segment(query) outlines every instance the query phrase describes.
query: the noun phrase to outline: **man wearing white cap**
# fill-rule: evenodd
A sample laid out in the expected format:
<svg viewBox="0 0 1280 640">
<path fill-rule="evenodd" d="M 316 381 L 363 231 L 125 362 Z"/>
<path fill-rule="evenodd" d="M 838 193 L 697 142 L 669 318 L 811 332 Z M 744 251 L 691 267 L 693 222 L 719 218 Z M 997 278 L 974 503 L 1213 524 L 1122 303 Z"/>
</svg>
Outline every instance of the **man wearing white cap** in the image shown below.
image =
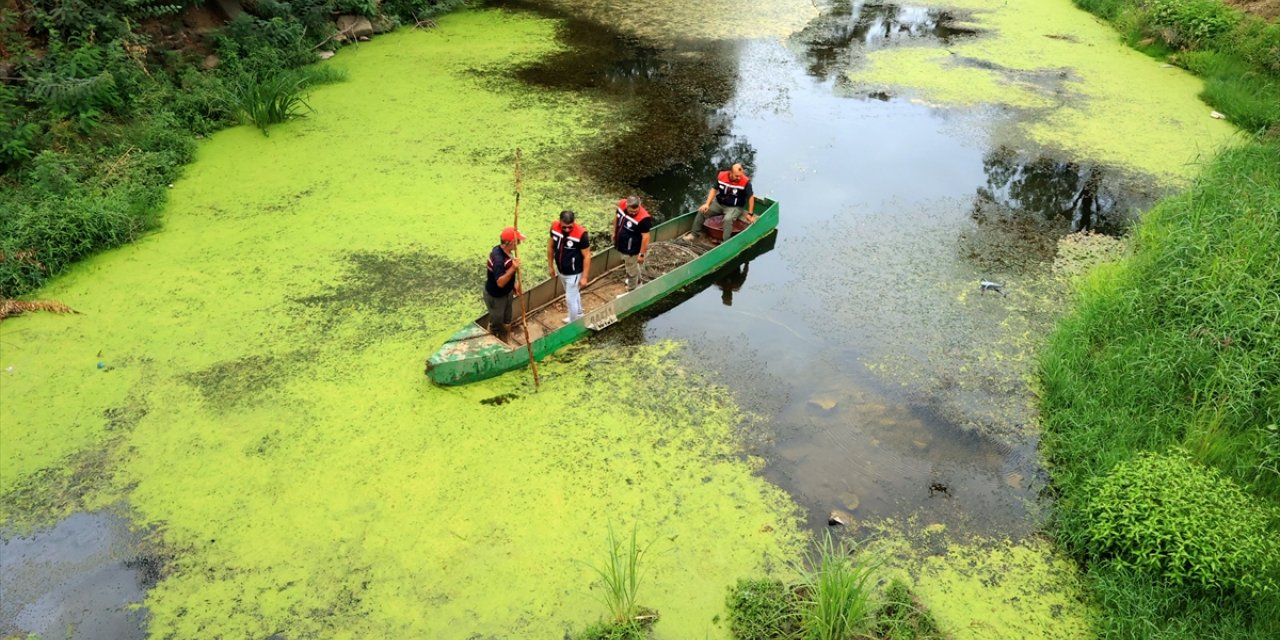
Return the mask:
<svg viewBox="0 0 1280 640">
<path fill-rule="evenodd" d="M 519 259 L 514 257 L 517 243 L 527 238 L 513 227 L 507 227 L 501 232 L 499 245 L 495 246 L 488 257 L 487 274 L 483 297 L 488 310 L 489 326 L 491 332 L 500 339 L 506 340 L 512 318 L 512 306 L 516 272 L 520 265 Z"/>
</svg>

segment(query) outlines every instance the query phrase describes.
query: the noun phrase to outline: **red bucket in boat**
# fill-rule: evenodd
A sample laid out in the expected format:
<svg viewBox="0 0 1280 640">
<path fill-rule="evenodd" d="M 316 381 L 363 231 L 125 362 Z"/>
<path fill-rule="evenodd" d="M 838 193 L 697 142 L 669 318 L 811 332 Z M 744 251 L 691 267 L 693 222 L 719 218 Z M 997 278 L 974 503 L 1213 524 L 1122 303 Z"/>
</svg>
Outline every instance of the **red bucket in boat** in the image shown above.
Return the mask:
<svg viewBox="0 0 1280 640">
<path fill-rule="evenodd" d="M 709 237 L 717 242 L 723 241 L 723 215 L 716 215 L 706 219 L 704 223 L 704 230 Z M 750 225 L 744 218 L 740 217 L 734 221 L 734 235 L 740 233 Z"/>
</svg>

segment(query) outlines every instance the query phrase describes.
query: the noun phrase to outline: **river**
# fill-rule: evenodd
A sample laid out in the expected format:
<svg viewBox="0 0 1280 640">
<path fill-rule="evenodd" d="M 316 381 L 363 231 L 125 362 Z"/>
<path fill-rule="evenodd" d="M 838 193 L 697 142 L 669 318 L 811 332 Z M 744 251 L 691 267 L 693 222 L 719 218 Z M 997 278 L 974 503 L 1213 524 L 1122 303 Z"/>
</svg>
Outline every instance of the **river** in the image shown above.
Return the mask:
<svg viewBox="0 0 1280 640">
<path fill-rule="evenodd" d="M 83 312 L 77 316 L 26 316 L 0 324 L 6 550 L 58 548 L 40 540 L 62 518 L 110 512 L 106 520 L 70 521 L 97 533 L 131 523 L 135 552 L 105 554 L 76 578 L 128 564 L 116 602 L 74 600 L 64 567 L 42 577 L 22 558 L 24 603 L 6 610 L 0 633 L 112 629 L 147 587 L 141 637 L 274 636 L 557 637 L 601 615 L 591 586 L 610 522 L 653 542 L 644 603 L 661 610 L 658 638 L 725 637 L 723 590 L 737 578 L 786 568 L 835 508 L 853 514 L 852 536 L 945 530 L 951 543 L 977 539 L 1035 549 L 1046 480 L 1037 460 L 1033 352 L 1066 302 L 1073 265 L 1119 255 L 1123 245 L 1079 230 L 1118 234 L 1150 204 L 1194 175 L 1195 157 L 1231 140 L 1232 131 L 1195 98 L 1198 81 L 1124 48 L 1114 34 L 1059 0 L 1014 9 L 981 0 L 933 6 L 777 0 L 747 6 L 636 0 L 620 13 L 610 2 L 504 2 L 446 17 L 432 31 L 400 32 L 343 50 L 334 60 L 349 81 L 314 91 L 315 114 L 262 136 L 246 126 L 213 135 L 173 191 L 163 231 L 83 263 L 41 292 Z M 661 216 L 689 209 L 728 162 L 745 162 L 760 192 L 781 201 L 782 220 L 772 246 L 649 314 L 620 324 L 548 360 L 539 393 L 520 372 L 460 389 L 433 389 L 422 376 L 422 359 L 474 314 L 477 265 L 511 215 L 511 151 L 525 149 L 522 227 L 537 229 L 568 203 L 601 230 L 617 197 L 637 190 Z M 1018 616 L 1062 608 L 1048 594 Z M 1005 296 L 978 290 L 982 279 L 1003 283 Z"/>
</svg>

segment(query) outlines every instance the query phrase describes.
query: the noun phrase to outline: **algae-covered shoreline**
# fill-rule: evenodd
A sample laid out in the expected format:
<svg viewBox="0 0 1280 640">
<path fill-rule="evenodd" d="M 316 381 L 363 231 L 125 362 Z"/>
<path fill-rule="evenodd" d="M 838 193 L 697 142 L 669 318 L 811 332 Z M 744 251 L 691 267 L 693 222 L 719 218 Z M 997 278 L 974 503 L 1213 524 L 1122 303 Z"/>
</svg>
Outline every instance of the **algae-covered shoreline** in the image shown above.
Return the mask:
<svg viewBox="0 0 1280 640">
<path fill-rule="evenodd" d="M 720 390 L 695 407 L 663 400 L 690 383 L 664 344 L 571 354 L 547 364 L 543 374 L 557 392 L 532 393 L 520 373 L 458 390 L 432 389 L 420 375 L 423 352 L 475 312 L 471 295 L 486 253 L 511 214 L 511 150 L 525 149 L 523 219 L 530 230 L 567 202 L 603 220 L 607 195 L 562 169 L 574 155 L 612 135 L 593 123 L 613 121 L 609 105 L 569 94 L 531 100 L 504 71 L 557 51 L 554 21 L 494 9 L 448 15 L 432 32 L 396 33 L 345 51 L 328 64 L 349 69 L 349 81 L 314 91 L 315 116 L 277 127 L 268 138 L 246 127 L 219 132 L 201 145 L 196 162 L 173 188 L 164 231 L 81 264 L 41 292 L 75 306 L 80 316 L 26 316 L 3 323 L 4 519 L 8 527 L 51 523 L 67 512 L 118 505 L 174 554 L 145 602 L 152 636 L 249 635 L 442 636 L 462 629 L 484 635 L 559 636 L 598 617 L 587 563 L 601 552 L 607 523 L 638 526 L 641 537 L 654 542 L 647 604 L 659 608 L 671 636 L 721 634 L 712 621 L 727 585 L 742 571 L 794 553 L 799 538 L 788 499 L 738 458 L 733 402 Z M 91 487 L 54 500 L 35 485 L 41 471 L 76 463 L 88 451 L 99 451 Z M 513 392 L 520 398 L 500 405 L 480 401 Z"/>
</svg>

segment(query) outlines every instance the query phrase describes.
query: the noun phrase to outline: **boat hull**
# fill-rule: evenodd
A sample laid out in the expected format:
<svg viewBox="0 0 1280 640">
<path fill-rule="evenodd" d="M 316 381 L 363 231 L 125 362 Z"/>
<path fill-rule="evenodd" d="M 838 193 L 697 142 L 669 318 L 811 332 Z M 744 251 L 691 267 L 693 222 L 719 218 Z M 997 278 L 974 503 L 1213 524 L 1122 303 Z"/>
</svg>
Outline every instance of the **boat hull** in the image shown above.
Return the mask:
<svg viewBox="0 0 1280 640">
<path fill-rule="evenodd" d="M 729 242 L 719 244 L 690 261 L 610 302 L 604 310 L 594 310 L 575 321 L 532 340 L 534 358 L 538 361 L 593 331 L 587 324 L 605 315 L 620 320 L 638 312 L 725 265 L 774 231 L 778 223 L 779 207 L 776 201 L 758 198 L 757 205 L 765 208 L 756 221 L 732 237 Z M 529 357 L 526 345 L 513 346 L 489 340 L 489 333 L 482 318 L 469 324 L 453 335 L 426 362 L 426 374 L 434 383 L 442 385 L 460 385 L 496 376 L 528 365 Z M 688 232 L 697 212 L 690 212 L 655 226 L 651 233 L 651 242 L 662 242 L 676 239 Z M 549 279 L 523 295 L 530 310 L 550 304 L 560 294 L 557 279 Z M 612 247 L 593 257 L 592 272 L 603 274 L 620 267 L 623 258 Z"/>
</svg>

